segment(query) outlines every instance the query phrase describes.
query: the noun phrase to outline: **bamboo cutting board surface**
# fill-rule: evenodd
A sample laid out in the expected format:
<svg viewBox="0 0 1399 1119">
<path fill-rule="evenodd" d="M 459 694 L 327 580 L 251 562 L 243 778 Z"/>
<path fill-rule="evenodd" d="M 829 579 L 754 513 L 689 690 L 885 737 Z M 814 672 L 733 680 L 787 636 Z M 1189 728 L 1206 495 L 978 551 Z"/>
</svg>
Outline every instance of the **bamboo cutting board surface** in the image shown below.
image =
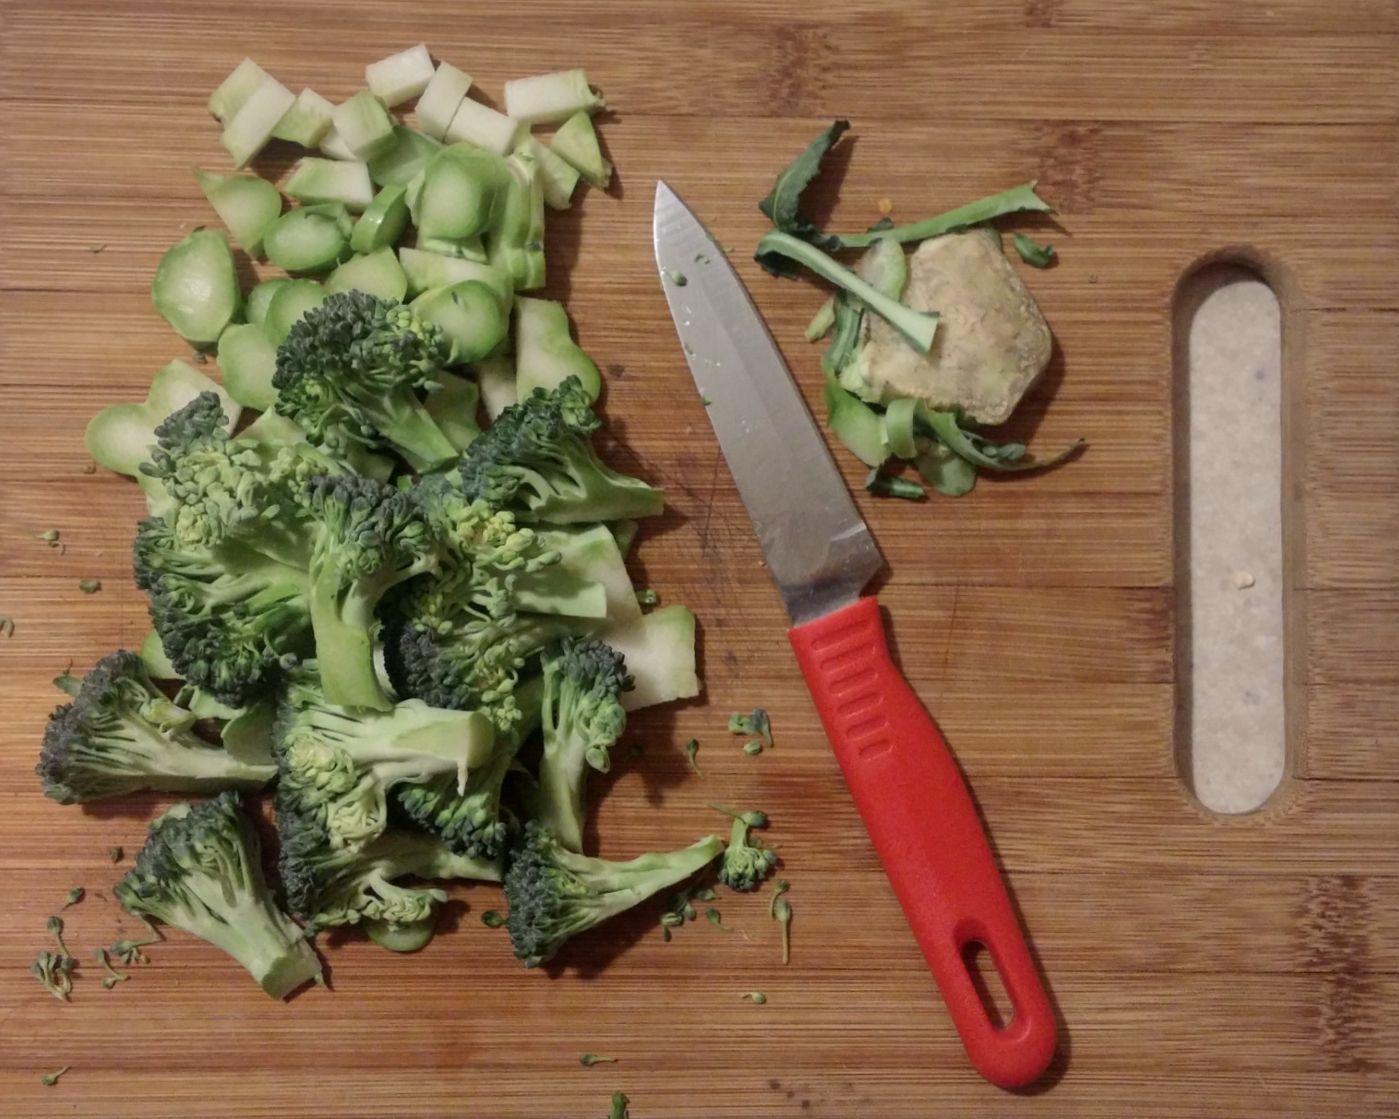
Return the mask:
<svg viewBox="0 0 1399 1119">
<path fill-rule="evenodd" d="M 1375 1116 L 1399 1114 L 1399 560 L 1399 446 L 1399 221 L 1395 216 L 1398 11 L 1388 0 L 1145 3 L 1108 0 L 966 0 L 962 4 L 766 3 L 247 3 L 0 2 L 0 610 L 16 621 L 0 662 L 0 1111 L 15 1116 L 592 1117 L 622 1088 L 636 1116 Z M 675 846 L 720 826 L 706 801 L 765 807 L 792 883 L 794 959 L 783 969 L 766 898 L 722 898 L 727 934 L 701 920 L 662 945 L 653 906 L 576 945 L 559 975 L 523 972 L 479 913 L 500 904 L 495 888 L 459 888 L 444 931 L 422 954 L 398 958 L 354 938 L 329 948 L 333 987 L 274 1005 L 224 956 L 176 932 L 128 984 L 103 992 L 87 963 L 72 1006 L 58 1006 L 25 972 L 68 888 L 85 885 L 89 898 L 65 915 L 80 959 L 132 926 L 110 899 L 112 843 L 138 850 L 155 799 L 79 811 L 44 801 L 31 772 L 56 673 L 140 640 L 148 624 L 127 561 L 140 496 L 124 479 L 84 472 L 83 425 L 101 405 L 142 396 L 151 373 L 184 349 L 150 307 L 148 282 L 162 249 L 212 219 L 188 167 L 227 167 L 203 101 L 242 56 L 338 102 L 360 85 L 364 63 L 421 40 L 494 96 L 508 77 L 583 64 L 616 110 L 602 128 L 620 179 L 549 222 L 551 294 L 567 299 L 582 343 L 608 369 L 607 414 L 628 447 L 615 461 L 665 485 L 672 508 L 642 541 L 635 580 L 700 615 L 705 697 L 635 718 L 627 737 L 646 751 L 595 787 L 604 855 Z M 851 117 L 859 135 L 835 212 L 842 227 L 867 224 L 883 196 L 906 221 L 1035 176 L 1062 214 L 1061 265 L 1029 279 L 1057 334 L 1061 354 L 1019 424 L 1046 451 L 1082 434 L 1092 449 L 1068 468 L 921 505 L 869 499 L 848 456 L 841 459 L 890 565 L 882 590 L 903 668 L 943 727 L 973 785 L 1063 1019 L 1060 1058 L 1040 1091 L 1007 1096 L 973 1075 L 856 817 L 784 639 L 785 619 L 673 338 L 650 256 L 650 198 L 658 175 L 682 191 L 733 253 L 813 403 L 819 405 L 817 355 L 799 340 L 816 291 L 763 277 L 747 258 L 764 224 L 754 205 L 790 156 L 835 115 Z M 1263 264 L 1285 307 L 1292 637 L 1290 773 L 1264 812 L 1224 821 L 1195 806 L 1176 769 L 1172 291 L 1194 263 L 1223 248 Z M 769 708 L 778 746 L 753 760 L 723 730 L 728 711 Z M 679 743 L 698 736 L 704 779 L 690 775 Z M 617 1055 L 621 1064 L 579 1068 L 581 1051 Z M 48 526 L 62 530 L 62 555 L 35 539 Z M 47 1090 L 38 1073 L 67 1063 L 73 1071 Z"/>
</svg>

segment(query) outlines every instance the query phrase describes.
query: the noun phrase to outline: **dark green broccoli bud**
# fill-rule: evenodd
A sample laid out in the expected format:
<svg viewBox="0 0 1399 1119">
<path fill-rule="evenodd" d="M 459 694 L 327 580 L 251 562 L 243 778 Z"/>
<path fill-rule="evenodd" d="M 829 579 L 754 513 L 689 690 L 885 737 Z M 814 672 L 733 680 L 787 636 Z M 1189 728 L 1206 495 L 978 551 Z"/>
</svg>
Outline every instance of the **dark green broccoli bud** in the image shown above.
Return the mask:
<svg viewBox="0 0 1399 1119">
<path fill-rule="evenodd" d="M 611 469 L 597 458 L 590 437 L 600 423 L 577 377 L 568 377 L 552 392 L 537 388 L 527 399 L 505 409 L 490 428 L 465 451 L 459 469 L 462 487 L 469 498 L 481 498 L 496 507 L 511 509 L 519 518 L 560 524 L 630 519 L 660 514 L 664 504 L 661 490 Z"/>
<path fill-rule="evenodd" d="M 319 981 L 322 968 L 299 927 L 274 904 L 262 873 L 258 841 L 235 793 L 227 792 L 211 800 L 195 804 L 177 804 L 152 824 L 148 838 L 131 871 L 113 888 L 116 899 L 132 915 L 148 916 L 182 929 L 218 947 L 245 967 L 271 997 L 282 998 L 309 981 Z"/>
<path fill-rule="evenodd" d="M 740 712 L 731 713 L 728 725 L 729 733 L 737 735 L 757 735 L 766 746 L 773 746 L 769 715 L 763 708 L 756 708 L 748 716 Z"/>
<path fill-rule="evenodd" d="M 275 409 L 300 425 L 314 444 L 323 444 L 342 455 L 355 443 L 371 449 L 389 447 L 398 451 L 416 471 L 429 471 L 458 457 L 456 449 L 432 419 L 415 392 L 440 387 L 435 377 L 451 358 L 451 343 L 436 325 L 422 321 L 407 306 L 358 291 L 335 293 L 296 322 L 278 350 L 273 385 L 279 391 Z"/>
<path fill-rule="evenodd" d="M 207 793 L 232 788 L 259 788 L 275 776 L 275 767 L 246 764 L 199 738 L 191 729 L 195 716 L 160 693 L 137 655 L 123 650 L 105 656 L 83 680 L 77 698 L 55 710 L 47 726 L 37 770 L 46 796 L 65 804 L 95 800 L 145 789 Z"/>
<path fill-rule="evenodd" d="M 626 718 L 619 696 L 632 686 L 622 655 L 601 641 L 566 638 L 544 655 L 542 724 L 544 745 L 539 771 L 539 819 L 564 846 L 574 851 L 581 851 L 586 811 L 584 801 L 587 768 L 606 773 L 610 768 L 610 746 L 620 738 Z"/>
<path fill-rule="evenodd" d="M 436 837 L 410 832 L 386 832 L 364 843 L 342 844 L 328 831 L 318 813 L 304 811 L 304 804 L 295 796 L 284 796 L 280 789 L 276 800 L 279 840 L 279 871 L 288 908 L 313 932 L 326 927 L 372 923 L 382 932 L 381 944 L 410 930 L 432 930 L 438 905 L 446 899 L 446 893 L 438 888 L 400 886 L 393 880 L 409 876 L 424 878 L 466 878 L 490 881 L 500 880 L 500 865 L 455 855 Z M 420 948 L 426 937 L 412 945 Z"/>
<path fill-rule="evenodd" d="M 182 543 L 165 519 L 149 518 L 139 523 L 133 550 L 135 580 L 150 596 L 151 617 L 165 652 L 182 678 L 230 705 L 241 705 L 276 680 L 283 669 L 311 650 L 308 581 L 305 571 L 273 560 L 240 544 L 224 543 L 214 547 Z"/>
<path fill-rule="evenodd" d="M 724 846 L 717 836 L 708 836 L 689 847 L 668 853 L 650 853 L 623 863 L 584 856 L 564 848 L 548 830 L 531 821 L 512 852 L 504 886 L 508 905 L 507 924 L 515 954 L 529 968 L 550 961 L 568 939 L 589 929 L 698 872 L 720 854 Z"/>
<path fill-rule="evenodd" d="M 484 714 L 433 708 L 417 699 L 404 701 L 387 712 L 341 707 L 326 700 L 312 665 L 307 664 L 290 677 L 279 704 L 273 730 L 274 749 L 278 764 L 278 802 L 284 812 L 315 818 L 337 844 L 364 844 L 380 836 L 387 825 L 389 791 L 401 783 L 421 783 L 443 775 L 455 780 L 458 793 L 465 791 L 470 771 L 489 762 L 494 742 L 494 726 Z"/>
<path fill-rule="evenodd" d="M 315 524 L 309 562 L 311 619 L 325 696 L 335 704 L 389 710 L 393 705 L 379 681 L 375 666 L 376 608 L 391 587 L 437 568 L 437 549 L 427 523 L 407 494 L 393 487 L 355 474 L 314 477 L 307 485 L 307 499 Z"/>
<path fill-rule="evenodd" d="M 729 843 L 725 851 L 718 877 L 721 883 L 736 891 L 749 892 L 756 890 L 778 864 L 778 854 L 755 837 L 750 838 L 750 829 L 767 825 L 767 815 L 759 811 L 738 813 L 717 805 L 710 806 L 734 818 Z"/>
</svg>

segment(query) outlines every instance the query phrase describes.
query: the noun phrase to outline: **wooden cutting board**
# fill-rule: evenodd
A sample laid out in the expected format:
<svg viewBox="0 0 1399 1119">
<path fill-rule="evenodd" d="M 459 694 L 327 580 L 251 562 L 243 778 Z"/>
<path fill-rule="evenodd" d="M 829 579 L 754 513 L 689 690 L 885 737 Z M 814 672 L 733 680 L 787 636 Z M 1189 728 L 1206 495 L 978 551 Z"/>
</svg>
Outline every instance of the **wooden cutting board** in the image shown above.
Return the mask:
<svg viewBox="0 0 1399 1119">
<path fill-rule="evenodd" d="M 596 1117 L 623 1088 L 636 1116 L 1374 1116 L 1399 1114 L 1399 504 L 1399 222 L 1395 216 L 1398 11 L 1389 0 L 1146 3 L 1115 0 L 965 0 L 961 3 L 470 3 L 2 1 L 0 20 L 0 607 L 16 624 L 0 654 L 0 1111 L 17 1116 Z M 525 973 L 480 918 L 498 892 L 464 887 L 443 936 L 406 959 L 351 938 L 328 949 L 334 987 L 274 1005 L 218 952 L 175 932 L 128 984 L 103 992 L 87 963 L 72 1005 L 59 1006 L 26 973 L 50 915 L 75 884 L 89 897 L 65 915 L 80 957 L 133 926 L 110 900 L 112 844 L 138 850 L 154 799 L 82 811 L 45 802 L 31 772 L 56 673 L 140 640 L 148 623 L 127 562 L 140 497 L 122 478 L 84 472 L 83 425 L 102 404 L 140 397 L 153 370 L 186 352 L 150 307 L 148 282 L 161 250 L 210 216 L 188 168 L 227 166 L 203 103 L 210 88 L 246 53 L 286 82 L 339 100 L 360 86 L 363 64 L 421 39 L 496 96 L 508 77 L 584 64 L 614 110 L 603 129 L 620 177 L 549 223 L 551 294 L 567 299 L 583 344 L 606 366 L 617 462 L 665 485 L 672 507 L 641 545 L 635 580 L 701 616 L 705 697 L 636 718 L 628 735 L 645 753 L 618 766 L 596 812 L 605 855 L 676 846 L 722 825 L 706 801 L 765 807 L 793 886 L 793 959 L 784 969 L 765 896 L 721 901 L 728 934 L 702 920 L 662 944 L 654 906 L 575 946 L 560 974 Z M 733 253 L 814 404 L 818 356 L 799 339 L 818 293 L 762 276 L 747 257 L 764 224 L 754 205 L 795 150 L 835 115 L 851 117 L 858 135 L 835 216 L 845 228 L 870 222 L 882 197 L 907 221 L 1035 176 L 1062 214 L 1061 265 L 1029 279 L 1057 333 L 1061 355 L 1018 426 L 1047 451 L 1083 435 L 1092 449 L 1068 468 L 921 505 L 869 499 L 841 458 L 890 565 L 882 592 L 904 669 L 947 732 L 976 793 L 1063 1018 L 1061 1058 L 1039 1091 L 1007 1096 L 973 1075 L 858 821 L 784 640 L 785 620 L 673 337 L 650 257 L 650 201 L 658 175 L 683 192 Z M 1183 274 L 1217 251 L 1263 264 L 1285 306 L 1293 728 L 1286 783 L 1262 813 L 1226 821 L 1196 806 L 1176 768 L 1172 295 Z M 750 759 L 723 730 L 728 712 L 758 704 L 772 711 L 777 748 Z M 689 773 L 680 743 L 700 738 L 703 780 Z M 582 1051 L 618 1056 L 620 1064 L 580 1068 Z M 37 1075 L 66 1063 L 73 1070 L 47 1090 Z M 65 552 L 36 538 L 59 527 Z"/>
</svg>

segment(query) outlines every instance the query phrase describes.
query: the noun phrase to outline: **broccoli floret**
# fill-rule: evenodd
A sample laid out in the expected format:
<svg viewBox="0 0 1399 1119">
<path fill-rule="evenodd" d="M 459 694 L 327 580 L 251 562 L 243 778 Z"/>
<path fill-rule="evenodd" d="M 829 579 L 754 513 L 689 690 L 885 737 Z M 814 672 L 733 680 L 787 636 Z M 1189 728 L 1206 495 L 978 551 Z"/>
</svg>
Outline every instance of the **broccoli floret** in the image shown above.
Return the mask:
<svg viewBox="0 0 1399 1119">
<path fill-rule="evenodd" d="M 310 664 L 291 677 L 279 703 L 273 734 L 279 776 L 278 801 L 285 811 L 314 817 L 338 844 L 365 844 L 381 835 L 387 825 L 388 793 L 396 784 L 423 782 L 444 774 L 455 780 L 458 793 L 465 790 L 470 770 L 488 763 L 494 740 L 494 726 L 484 714 L 432 708 L 418 699 L 404 701 L 388 712 L 346 708 L 329 703 Z"/>
<path fill-rule="evenodd" d="M 650 853 L 623 863 L 580 855 L 563 847 L 548 829 L 532 822 L 527 825 L 511 856 L 504 887 L 509 908 L 507 922 L 515 954 L 528 967 L 535 967 L 553 958 L 564 942 L 696 873 L 721 853 L 724 843 L 716 836 L 707 836 L 689 847 L 668 853 Z"/>
<path fill-rule="evenodd" d="M 435 778 L 424 783 L 398 786 L 394 791 L 395 806 L 416 825 L 437 835 L 453 852 L 471 859 L 496 860 L 503 855 L 510 825 L 501 805 L 503 785 L 524 740 L 538 726 L 543 683 L 538 676 L 522 683 L 513 697 L 520 716 L 507 728 L 497 730 L 492 756 L 486 764 L 469 772 L 465 793 L 460 792 L 451 776 Z"/>
<path fill-rule="evenodd" d="M 161 694 L 136 654 L 121 649 L 102 659 L 84 679 L 75 699 L 54 711 L 45 733 L 37 770 L 46 796 L 65 804 L 89 801 L 145 789 L 207 793 L 232 788 L 258 788 L 275 776 L 275 767 L 245 764 L 193 733 L 194 715 Z"/>
<path fill-rule="evenodd" d="M 450 360 L 451 344 L 437 325 L 422 321 L 407 306 L 358 291 L 331 294 L 324 303 L 299 318 L 278 350 L 273 385 L 279 391 L 275 409 L 301 426 L 313 443 L 323 444 L 342 455 L 355 443 L 368 448 L 393 447 L 418 471 L 431 470 L 457 458 L 457 450 L 434 422 L 415 392 L 439 387 L 435 376 Z"/>
<path fill-rule="evenodd" d="M 279 795 L 277 799 L 277 826 L 280 840 L 279 869 L 288 908 L 314 932 L 322 928 L 365 922 L 399 933 L 411 929 L 431 929 L 437 906 L 447 898 L 441 889 L 395 885 L 394 879 L 410 876 L 426 878 L 467 878 L 491 881 L 500 880 L 500 864 L 455 855 L 436 837 L 410 832 L 387 832 L 362 845 L 338 845 L 316 814 L 301 812 L 294 799 Z"/>
<path fill-rule="evenodd" d="M 436 568 L 438 555 L 429 527 L 407 494 L 383 483 L 352 475 L 314 477 L 307 485 L 308 501 L 314 519 L 314 538 L 309 557 L 310 609 L 320 671 L 327 698 L 338 704 L 387 710 L 393 705 L 380 684 L 374 662 L 374 635 L 378 628 L 376 609 L 385 593 L 398 584 Z"/>
<path fill-rule="evenodd" d="M 569 376 L 553 392 L 537 389 L 523 401 L 506 408 L 484 435 L 473 442 L 463 456 L 458 472 L 467 498 L 481 498 L 496 507 L 511 509 L 519 518 L 561 524 L 629 519 L 660 514 L 664 503 L 661 491 L 635 478 L 614 471 L 599 460 L 591 444 L 591 434 L 601 425 L 578 378 Z"/>
<path fill-rule="evenodd" d="M 587 767 L 606 773 L 610 767 L 610 747 L 622 734 L 626 717 L 620 701 L 620 694 L 631 687 L 623 656 L 601 641 L 566 638 L 544 656 L 542 721 L 544 745 L 539 774 L 539 817 L 563 845 L 573 851 L 582 851 L 585 814 L 584 796 Z"/>
<path fill-rule="evenodd" d="M 734 818 L 729 843 L 724 853 L 719 874 L 719 881 L 735 891 L 748 892 L 756 890 L 777 865 L 778 857 L 775 851 L 767 847 L 756 836 L 750 841 L 750 829 L 766 826 L 767 815 L 759 811 L 736 813 L 726 809 L 717 809 Z"/>
<path fill-rule="evenodd" d="M 152 620 L 166 655 L 182 678 L 232 706 L 242 705 L 311 648 L 307 573 L 270 559 L 250 548 L 228 543 L 213 547 L 182 543 L 164 519 L 149 518 L 140 523 L 133 546 L 136 585 L 149 593 Z"/>
<path fill-rule="evenodd" d="M 228 792 L 199 804 L 177 804 L 155 821 L 132 870 L 114 887 L 114 896 L 134 916 L 148 916 L 180 928 L 222 949 L 245 967 L 269 995 L 281 999 L 308 981 L 320 980 L 320 963 L 297 925 L 275 905 L 263 877 L 257 838 L 234 793 Z"/>
</svg>

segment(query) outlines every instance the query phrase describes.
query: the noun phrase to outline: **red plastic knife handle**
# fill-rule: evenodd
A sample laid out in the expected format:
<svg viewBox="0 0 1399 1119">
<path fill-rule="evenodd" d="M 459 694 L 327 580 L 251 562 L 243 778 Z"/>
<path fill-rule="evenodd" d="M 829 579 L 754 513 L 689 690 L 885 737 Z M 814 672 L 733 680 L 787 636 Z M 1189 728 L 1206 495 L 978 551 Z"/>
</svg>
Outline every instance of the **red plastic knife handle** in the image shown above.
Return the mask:
<svg viewBox="0 0 1399 1119">
<path fill-rule="evenodd" d="M 967 789 L 943 737 L 891 659 L 876 598 L 866 597 L 829 615 L 790 629 L 789 638 L 845 778 L 891 883 L 949 1009 L 972 1063 L 988 1081 L 1007 1089 L 1027 1086 L 1045 1071 L 1055 1051 L 1055 1019 Z M 1014 1009 L 1009 1021 L 999 1029 L 989 1017 L 971 977 L 963 951 L 975 941 L 986 945 Z"/>
</svg>

